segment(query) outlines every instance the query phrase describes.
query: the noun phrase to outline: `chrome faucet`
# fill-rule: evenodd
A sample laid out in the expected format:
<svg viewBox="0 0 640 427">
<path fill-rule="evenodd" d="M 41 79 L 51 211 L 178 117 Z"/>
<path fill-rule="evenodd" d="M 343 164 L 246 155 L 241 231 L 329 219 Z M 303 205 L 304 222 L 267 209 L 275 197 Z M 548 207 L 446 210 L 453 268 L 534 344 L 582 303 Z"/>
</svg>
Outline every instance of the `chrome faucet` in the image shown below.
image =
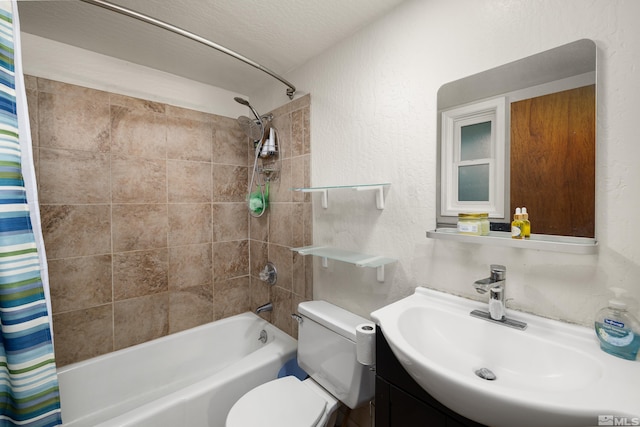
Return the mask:
<svg viewBox="0 0 640 427">
<path fill-rule="evenodd" d="M 484 279 L 478 280 L 474 282 L 474 287 L 478 293 L 483 294 L 489 291 L 490 295 L 489 306 L 489 311 L 490 317 L 494 320 L 503 320 L 505 316 L 505 301 L 506 267 L 502 265 L 495 265 L 493 263 L 490 267 L 490 277 Z"/>
<path fill-rule="evenodd" d="M 475 281 L 473 285 L 478 293 L 483 294 L 489 292 L 490 296 L 489 303 L 488 312 L 480 310 L 473 310 L 470 314 L 473 316 L 522 330 L 526 329 L 526 323 L 511 319 L 506 317 L 505 295 L 506 275 L 506 266 L 491 264 L 490 269 L 490 277 Z"/>
<path fill-rule="evenodd" d="M 256 314 L 260 314 L 260 313 L 273 310 L 273 306 L 271 302 L 270 302 L 258 307 L 256 310 Z"/>
</svg>

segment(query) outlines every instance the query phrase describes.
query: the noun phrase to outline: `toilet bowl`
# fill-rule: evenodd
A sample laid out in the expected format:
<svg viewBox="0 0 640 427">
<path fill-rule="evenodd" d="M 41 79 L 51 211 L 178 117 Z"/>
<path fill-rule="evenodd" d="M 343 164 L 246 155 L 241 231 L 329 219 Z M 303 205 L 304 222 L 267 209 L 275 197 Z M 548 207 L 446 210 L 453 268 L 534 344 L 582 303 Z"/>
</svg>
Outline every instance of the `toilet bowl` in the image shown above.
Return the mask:
<svg viewBox="0 0 640 427">
<path fill-rule="evenodd" d="M 357 325 L 370 321 L 325 301 L 312 301 L 302 303 L 297 307 L 302 319 L 298 328 L 298 364 L 309 374 L 309 378 L 301 380 L 293 376 L 286 376 L 263 384 L 249 391 L 236 402 L 227 416 L 226 427 L 245 427 L 249 426 L 272 427 L 332 427 L 335 422 L 340 401 L 350 408 L 358 407 L 373 399 L 375 375 L 369 368 L 358 363 L 356 359 L 355 331 Z"/>
<path fill-rule="evenodd" d="M 339 402 L 311 379 L 301 381 L 293 376 L 287 376 L 263 384 L 255 388 L 240 398 L 233 406 L 227 417 L 226 426 L 231 427 L 251 426 L 270 427 L 323 427 L 332 426 L 335 421 Z"/>
</svg>

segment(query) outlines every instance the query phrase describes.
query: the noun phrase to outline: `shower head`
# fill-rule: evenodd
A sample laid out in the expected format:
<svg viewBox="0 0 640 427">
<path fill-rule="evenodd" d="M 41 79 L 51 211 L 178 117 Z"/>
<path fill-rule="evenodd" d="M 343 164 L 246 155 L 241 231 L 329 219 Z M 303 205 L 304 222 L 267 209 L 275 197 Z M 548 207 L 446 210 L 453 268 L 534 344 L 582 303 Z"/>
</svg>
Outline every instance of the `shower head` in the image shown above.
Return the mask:
<svg viewBox="0 0 640 427">
<path fill-rule="evenodd" d="M 246 106 L 250 106 L 250 103 L 246 100 L 242 98 L 238 97 L 234 97 L 234 100 L 239 103 Z"/>
<path fill-rule="evenodd" d="M 239 116 L 237 122 L 241 128 L 248 137 L 255 141 L 257 141 L 261 139 L 263 135 L 263 129 L 260 124 L 246 116 Z"/>
<path fill-rule="evenodd" d="M 248 101 L 244 99 L 239 97 L 235 97 L 234 100 L 239 103 L 246 106 L 251 110 L 258 121 L 259 121 L 261 125 L 262 127 L 262 120 L 260 116 L 257 112 L 251 105 Z"/>
<path fill-rule="evenodd" d="M 239 103 L 246 106 L 251 110 L 254 115 L 256 119 L 257 123 L 245 116 L 241 116 L 237 119 L 238 123 L 242 128 L 246 135 L 255 141 L 261 140 L 264 134 L 265 127 L 263 121 L 261 117 L 248 101 L 244 99 L 239 97 L 235 97 L 234 100 Z"/>
</svg>

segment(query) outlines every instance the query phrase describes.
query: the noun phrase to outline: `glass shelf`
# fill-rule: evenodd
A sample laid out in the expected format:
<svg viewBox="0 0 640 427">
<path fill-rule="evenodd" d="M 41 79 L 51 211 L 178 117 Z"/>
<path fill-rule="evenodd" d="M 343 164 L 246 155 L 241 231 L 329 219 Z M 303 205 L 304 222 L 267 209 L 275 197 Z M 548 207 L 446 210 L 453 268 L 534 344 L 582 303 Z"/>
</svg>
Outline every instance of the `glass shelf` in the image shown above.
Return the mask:
<svg viewBox="0 0 640 427">
<path fill-rule="evenodd" d="M 361 267 L 377 268 L 377 280 L 384 283 L 384 266 L 396 262 L 398 260 L 381 256 L 371 255 L 325 246 L 305 246 L 307 247 L 294 248 L 290 249 L 302 255 L 311 255 L 321 257 L 323 267 L 327 267 L 327 260 L 330 259 L 352 264 Z"/>
<path fill-rule="evenodd" d="M 593 254 L 597 253 L 597 240 L 590 238 L 563 236 L 532 234 L 530 239 L 521 240 L 519 239 L 512 239 L 510 232 L 501 232 L 491 231 L 489 235 L 485 236 L 479 236 L 459 234 L 455 228 L 439 228 L 426 233 L 428 238 L 497 246 L 543 250 L 557 252 L 580 254 Z"/>
<path fill-rule="evenodd" d="M 380 210 L 384 209 L 384 187 L 387 187 L 391 185 L 390 183 L 380 183 L 378 184 L 343 185 L 333 186 L 323 186 L 304 188 L 292 188 L 291 191 L 304 192 L 317 192 L 322 193 L 322 207 L 326 209 L 328 208 L 328 190 L 337 190 L 350 189 L 356 191 L 376 191 L 376 207 Z"/>
</svg>

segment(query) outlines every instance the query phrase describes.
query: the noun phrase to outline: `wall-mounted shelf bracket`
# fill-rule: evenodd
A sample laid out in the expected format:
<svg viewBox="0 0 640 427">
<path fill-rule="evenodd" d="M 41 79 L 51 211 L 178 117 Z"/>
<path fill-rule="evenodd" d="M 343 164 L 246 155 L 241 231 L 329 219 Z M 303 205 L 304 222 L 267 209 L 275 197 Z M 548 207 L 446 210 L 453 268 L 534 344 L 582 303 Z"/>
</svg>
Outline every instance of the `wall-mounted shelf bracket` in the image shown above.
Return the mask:
<svg viewBox="0 0 640 427">
<path fill-rule="evenodd" d="M 302 255 L 312 255 L 321 257 L 323 267 L 328 267 L 328 259 L 331 259 L 356 265 L 358 267 L 363 267 L 376 268 L 376 276 L 378 282 L 384 282 L 385 277 L 385 265 L 396 262 L 398 260 L 379 256 L 364 254 L 357 252 L 338 249 L 326 246 L 307 246 L 299 248 L 294 248 L 290 249 Z"/>
<path fill-rule="evenodd" d="M 328 188 L 326 187 L 319 187 L 315 188 L 296 188 L 292 190 L 295 191 L 299 191 L 305 193 L 321 193 L 322 195 L 322 207 L 325 209 L 329 208 L 328 207 Z"/>
<path fill-rule="evenodd" d="M 372 191 L 370 190 L 376 191 L 376 205 L 377 209 L 382 210 L 385 208 L 384 195 L 384 185 L 373 185 L 371 186 L 355 186 L 352 188 L 356 191 Z"/>
</svg>

